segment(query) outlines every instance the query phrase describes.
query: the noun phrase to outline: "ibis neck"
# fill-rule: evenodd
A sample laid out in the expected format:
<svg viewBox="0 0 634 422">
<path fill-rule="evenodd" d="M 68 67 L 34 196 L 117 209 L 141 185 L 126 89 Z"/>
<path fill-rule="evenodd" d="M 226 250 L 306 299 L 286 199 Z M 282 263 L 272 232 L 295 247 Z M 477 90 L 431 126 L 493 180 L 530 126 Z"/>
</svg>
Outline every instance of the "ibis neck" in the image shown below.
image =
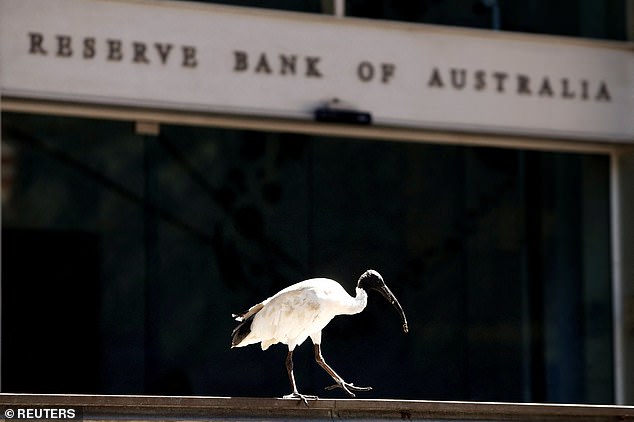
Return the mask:
<svg viewBox="0 0 634 422">
<path fill-rule="evenodd" d="M 352 300 L 349 308 L 347 314 L 355 314 L 359 313 L 363 311 L 367 305 L 367 300 L 368 296 L 365 290 L 358 287 L 356 289 L 356 296 Z"/>
</svg>

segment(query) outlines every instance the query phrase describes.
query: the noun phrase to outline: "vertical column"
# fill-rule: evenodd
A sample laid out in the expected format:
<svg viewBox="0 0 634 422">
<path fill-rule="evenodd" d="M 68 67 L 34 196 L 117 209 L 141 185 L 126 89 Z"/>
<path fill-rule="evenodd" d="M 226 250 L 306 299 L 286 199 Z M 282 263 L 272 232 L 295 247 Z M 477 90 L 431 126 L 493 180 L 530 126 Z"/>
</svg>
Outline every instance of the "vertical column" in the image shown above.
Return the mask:
<svg viewBox="0 0 634 422">
<path fill-rule="evenodd" d="M 337 17 L 345 17 L 345 0 L 321 0 L 323 13 L 331 14 Z"/>
<path fill-rule="evenodd" d="M 614 338 L 614 353 L 615 399 L 617 404 L 634 404 L 634 217 L 634 160 L 634 147 L 625 149 L 621 149 L 613 153 L 611 163 L 611 197 L 612 219 L 612 246 Z"/>
<path fill-rule="evenodd" d="M 634 148 L 630 147 L 614 151 L 611 160 L 611 184 L 612 260 L 614 334 L 614 378 L 615 400 L 617 404 L 634 404 L 634 217 L 634 159 Z M 626 36 L 628 40 L 634 40 L 634 0 L 625 0 Z"/>
</svg>

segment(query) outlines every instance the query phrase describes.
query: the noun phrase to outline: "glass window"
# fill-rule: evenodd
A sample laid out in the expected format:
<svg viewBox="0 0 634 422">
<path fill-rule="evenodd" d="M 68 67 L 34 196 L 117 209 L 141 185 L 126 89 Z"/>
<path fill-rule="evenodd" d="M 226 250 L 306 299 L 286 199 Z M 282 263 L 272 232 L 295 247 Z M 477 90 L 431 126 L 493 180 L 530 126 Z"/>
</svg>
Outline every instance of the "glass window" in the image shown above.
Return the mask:
<svg viewBox="0 0 634 422">
<path fill-rule="evenodd" d="M 314 276 L 334 277 L 353 295 L 358 276 L 369 267 L 378 270 L 401 302 L 410 321 L 410 334 L 403 335 L 397 313 L 379 296 L 370 296 L 367 309 L 359 315 L 337 317 L 324 329 L 322 346 L 325 359 L 348 381 L 375 389 L 358 397 L 375 398 L 613 403 L 613 383 L 609 214 L 609 160 L 608 156 L 363 140 L 282 133 L 162 125 L 160 136 L 137 136 L 131 123 L 4 113 L 3 118 L 3 151 L 11 149 L 13 175 L 2 205 L 2 381 L 4 392 L 71 392 L 278 396 L 289 392 L 284 365 L 285 347 L 277 345 L 263 353 L 258 346 L 230 350 L 230 335 L 235 323 L 230 317 L 292 283 Z M 295 371 L 300 391 L 325 397 L 342 397 L 341 391 L 323 392 L 331 380 L 313 361 L 310 347 L 296 349 Z"/>
<path fill-rule="evenodd" d="M 519 2 L 506 0 L 475 0 L 471 1 L 453 0 L 432 0 L 413 2 L 386 0 L 346 0 L 347 15 L 360 17 L 478 28 L 494 28 L 509 31 L 619 40 L 626 40 L 626 5 L 624 0 L 611 0 L 598 2 L 589 0 L 580 1 L 570 0 L 554 2 L 546 0 L 536 0 Z"/>
<path fill-rule="evenodd" d="M 509 31 L 604 39 L 617 40 L 627 40 L 626 0 L 606 0 L 602 1 L 588 0 L 562 0 L 555 2 L 544 0 L 519 1 L 505 0 L 423 0 L 412 2 L 396 0 L 344 0 L 346 16 L 420 23 L 489 29 L 498 29 Z M 333 14 L 333 0 L 194 0 L 201 2 L 315 13 Z"/>
</svg>

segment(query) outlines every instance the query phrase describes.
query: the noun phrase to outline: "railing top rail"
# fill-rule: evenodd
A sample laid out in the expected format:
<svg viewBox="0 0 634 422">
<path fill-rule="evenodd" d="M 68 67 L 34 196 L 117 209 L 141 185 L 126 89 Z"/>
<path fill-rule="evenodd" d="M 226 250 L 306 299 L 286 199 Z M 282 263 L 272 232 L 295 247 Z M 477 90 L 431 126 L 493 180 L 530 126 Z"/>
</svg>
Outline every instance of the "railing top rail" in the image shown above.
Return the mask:
<svg viewBox="0 0 634 422">
<path fill-rule="evenodd" d="M 208 420 L 254 418 L 261 420 L 318 419 L 338 420 L 353 419 L 413 420 L 504 421 L 568 420 L 581 421 L 634 421 L 634 406 L 480 402 L 374 399 L 328 399 L 310 400 L 308 408 L 299 401 L 271 398 L 178 396 L 96 395 L 68 395 L 0 394 L 0 405 L 5 408 L 18 407 L 81 408 L 84 421 L 93 420 Z"/>
</svg>

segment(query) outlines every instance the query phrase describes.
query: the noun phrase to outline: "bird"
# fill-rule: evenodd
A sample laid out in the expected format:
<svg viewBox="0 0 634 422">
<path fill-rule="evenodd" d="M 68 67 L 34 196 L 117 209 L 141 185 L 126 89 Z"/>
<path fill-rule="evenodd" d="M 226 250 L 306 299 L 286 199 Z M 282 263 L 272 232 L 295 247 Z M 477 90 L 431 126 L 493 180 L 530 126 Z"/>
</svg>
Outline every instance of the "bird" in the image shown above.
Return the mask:
<svg viewBox="0 0 634 422">
<path fill-rule="evenodd" d="M 347 382 L 326 363 L 321 352 L 322 330 L 335 316 L 358 314 L 366 308 L 369 291 L 377 291 L 387 299 L 397 310 L 401 318 L 403 330 L 406 334 L 409 330 L 407 319 L 401 305 L 385 283 L 381 275 L 376 270 L 367 270 L 358 279 L 355 297 L 350 296 L 337 281 L 327 278 L 312 278 L 291 285 L 242 313 L 231 315 L 239 323 L 233 330 L 231 336 L 231 348 L 242 347 L 253 344 L 260 343 L 262 350 L 266 350 L 273 344 L 282 343 L 288 345 L 288 352 L 285 363 L 292 392 L 282 398 L 289 399 L 300 399 L 308 406 L 307 399 L 317 399 L 318 397 L 299 393 L 293 371 L 293 351 L 310 337 L 313 344 L 315 361 L 334 379 L 335 384 L 325 389 L 329 390 L 341 387 L 349 396 L 355 397 L 355 392 L 371 390 L 371 387 L 360 387 Z"/>
</svg>

